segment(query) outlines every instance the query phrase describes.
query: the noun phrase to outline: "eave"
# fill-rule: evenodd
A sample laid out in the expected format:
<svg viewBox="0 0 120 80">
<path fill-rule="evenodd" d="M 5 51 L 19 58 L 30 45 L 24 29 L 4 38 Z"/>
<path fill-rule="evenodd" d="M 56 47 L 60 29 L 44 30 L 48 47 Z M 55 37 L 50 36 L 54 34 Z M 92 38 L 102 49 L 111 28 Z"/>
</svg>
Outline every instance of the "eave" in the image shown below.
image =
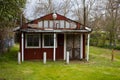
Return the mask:
<svg viewBox="0 0 120 80">
<path fill-rule="evenodd" d="M 47 29 L 49 30 L 44 30 L 32 29 L 26 28 L 28 29 L 22 29 L 19 31 L 24 32 L 29 32 L 27 33 L 31 32 L 40 33 L 38 32 L 43 33 L 90 33 L 92 31 L 86 30 L 54 30 L 50 29 L 52 30 Z"/>
</svg>

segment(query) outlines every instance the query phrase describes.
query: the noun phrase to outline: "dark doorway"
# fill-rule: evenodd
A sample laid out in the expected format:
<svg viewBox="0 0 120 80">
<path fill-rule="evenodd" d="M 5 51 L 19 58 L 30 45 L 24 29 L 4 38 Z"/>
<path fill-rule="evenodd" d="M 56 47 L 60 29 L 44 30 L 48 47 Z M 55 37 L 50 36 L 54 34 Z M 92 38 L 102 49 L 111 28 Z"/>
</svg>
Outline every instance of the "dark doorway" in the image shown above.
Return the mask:
<svg viewBox="0 0 120 80">
<path fill-rule="evenodd" d="M 59 59 L 63 59 L 64 49 L 64 34 L 58 34 L 57 37 L 57 49 L 56 58 Z"/>
<path fill-rule="evenodd" d="M 71 52 L 70 53 L 70 59 L 79 59 L 80 53 L 80 38 L 79 34 L 67 34 L 67 51 Z"/>
</svg>

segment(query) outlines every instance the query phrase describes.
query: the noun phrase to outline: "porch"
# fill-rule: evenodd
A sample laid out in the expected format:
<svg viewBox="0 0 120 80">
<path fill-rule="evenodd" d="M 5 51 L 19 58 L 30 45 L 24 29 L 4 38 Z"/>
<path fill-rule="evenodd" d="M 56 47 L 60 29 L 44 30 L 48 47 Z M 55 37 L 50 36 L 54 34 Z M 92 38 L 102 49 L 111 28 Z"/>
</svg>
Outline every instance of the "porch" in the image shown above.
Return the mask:
<svg viewBox="0 0 120 80">
<path fill-rule="evenodd" d="M 39 32 L 35 33 L 36 32 L 32 33 L 34 32 L 30 33 L 22 33 L 22 35 L 21 35 L 23 40 L 20 41 L 22 41 L 21 44 L 21 52 L 23 52 L 21 56 L 22 56 L 22 61 L 27 60 L 36 60 L 34 59 L 42 60 L 43 58 L 43 53 L 46 52 L 47 54 L 47 59 L 55 61 L 58 60 L 63 59 L 61 60 L 66 60 L 66 55 L 67 51 L 69 52 L 69 56 L 70 60 L 74 60 L 87 59 L 88 61 L 89 51 L 88 49 L 89 47 L 89 37 L 87 42 L 88 47 L 87 49 L 86 49 L 85 49 L 86 44 L 85 40 L 86 42 L 86 37 L 90 35 L 89 34 L 77 33 L 50 33 L 46 32 L 46 33 Z M 86 51 L 84 50 L 88 50 Z"/>
</svg>

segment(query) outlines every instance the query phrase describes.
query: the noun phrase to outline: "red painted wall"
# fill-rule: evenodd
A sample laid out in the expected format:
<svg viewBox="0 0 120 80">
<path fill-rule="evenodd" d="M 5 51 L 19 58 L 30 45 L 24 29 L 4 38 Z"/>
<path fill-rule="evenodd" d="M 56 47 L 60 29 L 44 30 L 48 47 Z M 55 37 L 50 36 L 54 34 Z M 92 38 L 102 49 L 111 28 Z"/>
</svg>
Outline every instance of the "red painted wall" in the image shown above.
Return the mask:
<svg viewBox="0 0 120 80">
<path fill-rule="evenodd" d="M 41 59 L 42 61 L 43 57 L 43 53 L 46 52 L 47 54 L 47 59 L 51 59 L 52 61 L 53 57 L 53 48 L 25 48 L 25 36 L 24 39 L 24 59 L 27 60 L 37 59 Z M 56 59 L 63 59 L 64 49 L 64 35 L 62 34 L 58 34 L 57 37 L 57 42 L 56 55 Z"/>
</svg>

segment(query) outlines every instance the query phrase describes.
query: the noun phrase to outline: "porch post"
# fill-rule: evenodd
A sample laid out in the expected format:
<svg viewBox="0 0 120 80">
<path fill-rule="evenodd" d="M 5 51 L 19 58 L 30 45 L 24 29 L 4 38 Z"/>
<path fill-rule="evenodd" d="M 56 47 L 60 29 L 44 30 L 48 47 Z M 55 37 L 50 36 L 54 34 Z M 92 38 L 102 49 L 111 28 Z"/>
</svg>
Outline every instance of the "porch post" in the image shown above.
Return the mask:
<svg viewBox="0 0 120 80">
<path fill-rule="evenodd" d="M 89 59 L 89 48 L 90 38 L 90 34 L 88 34 L 87 45 L 87 62 Z"/>
<path fill-rule="evenodd" d="M 18 64 L 21 64 L 21 56 L 19 51 L 18 54 Z"/>
<path fill-rule="evenodd" d="M 54 46 L 53 57 L 53 61 L 57 60 L 56 59 L 56 33 L 54 33 Z"/>
<path fill-rule="evenodd" d="M 44 52 L 43 55 L 43 63 L 46 64 L 46 52 Z"/>
<path fill-rule="evenodd" d="M 66 58 L 66 63 L 69 64 L 69 51 L 67 51 Z"/>
<path fill-rule="evenodd" d="M 21 44 L 22 48 L 22 63 L 24 60 L 24 34 L 22 32 L 21 38 L 22 36 L 21 40 L 22 38 L 21 42 L 22 41 L 21 43 L 23 44 Z"/>
<path fill-rule="evenodd" d="M 66 34 L 64 34 L 64 60 L 66 60 Z"/>
<path fill-rule="evenodd" d="M 83 34 L 81 34 L 80 41 L 80 59 L 83 59 Z"/>
</svg>

